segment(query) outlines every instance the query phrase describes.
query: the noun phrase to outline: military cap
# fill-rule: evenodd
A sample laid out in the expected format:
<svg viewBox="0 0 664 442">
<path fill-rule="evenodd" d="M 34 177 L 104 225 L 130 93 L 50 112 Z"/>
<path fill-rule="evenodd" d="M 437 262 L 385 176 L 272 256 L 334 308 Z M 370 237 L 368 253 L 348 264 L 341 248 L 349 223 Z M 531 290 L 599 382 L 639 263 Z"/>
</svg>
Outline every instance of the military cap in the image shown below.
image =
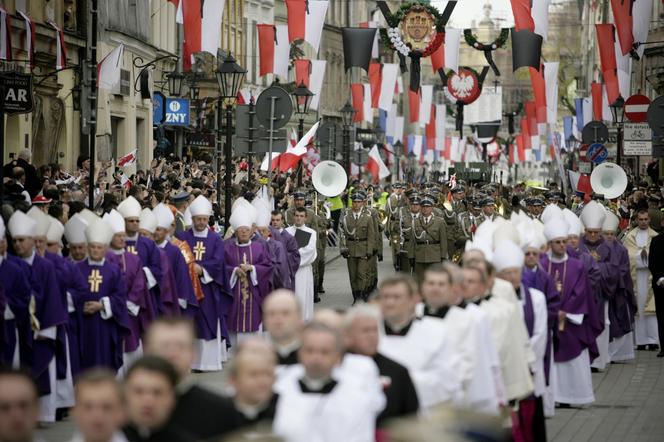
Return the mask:
<svg viewBox="0 0 664 442">
<path fill-rule="evenodd" d="M 306 195 L 305 196 L 305 192 L 301 191 L 296 191 L 292 193 L 294 194 L 293 195 L 294 199 L 304 199 Z"/>
<path fill-rule="evenodd" d="M 532 202 L 531 205 L 536 206 L 544 206 L 544 202 L 545 203 L 542 197 L 538 196 L 535 196 L 531 198 Z"/>
<path fill-rule="evenodd" d="M 190 197 L 190 193 L 186 191 L 183 191 L 179 193 L 170 198 L 173 203 L 177 203 L 185 201 Z"/>
<path fill-rule="evenodd" d="M 456 193 L 460 193 L 465 191 L 465 188 L 462 186 L 458 185 L 451 189 L 451 193 L 456 194 Z"/>
<path fill-rule="evenodd" d="M 366 199 L 366 195 L 364 192 L 360 191 L 355 191 L 351 196 L 351 200 L 354 201 L 363 201 Z"/>
<path fill-rule="evenodd" d="M 420 205 L 421 201 L 419 195 L 416 195 L 411 198 L 410 199 L 410 204 L 413 205 Z"/>
<path fill-rule="evenodd" d="M 421 200 L 420 205 L 424 207 L 430 207 L 434 205 L 434 200 L 429 196 L 431 195 L 425 195 Z"/>
<path fill-rule="evenodd" d="M 484 206 L 494 205 L 495 203 L 495 202 L 494 198 L 490 197 L 484 197 L 486 198 L 482 199 L 481 204 L 484 208 Z"/>
</svg>

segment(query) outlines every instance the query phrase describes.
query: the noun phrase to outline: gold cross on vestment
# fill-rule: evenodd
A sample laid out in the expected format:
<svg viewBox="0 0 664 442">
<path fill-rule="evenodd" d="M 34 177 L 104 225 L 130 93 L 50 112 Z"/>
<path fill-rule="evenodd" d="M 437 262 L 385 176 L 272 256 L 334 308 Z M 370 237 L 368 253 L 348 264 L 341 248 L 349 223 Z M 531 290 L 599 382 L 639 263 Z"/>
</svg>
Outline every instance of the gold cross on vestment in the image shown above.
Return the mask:
<svg viewBox="0 0 664 442">
<path fill-rule="evenodd" d="M 126 247 L 126 251 L 135 255 L 137 255 L 136 246 L 134 245 L 129 245 Z"/>
<path fill-rule="evenodd" d="M 91 273 L 88 278 L 88 282 L 90 285 L 90 292 L 93 293 L 97 293 L 103 281 L 103 278 L 98 269 L 94 269 Z"/>
<path fill-rule="evenodd" d="M 199 240 L 193 250 L 195 257 L 196 260 L 199 261 L 202 259 L 206 251 L 206 247 L 205 247 L 203 242 Z"/>
</svg>

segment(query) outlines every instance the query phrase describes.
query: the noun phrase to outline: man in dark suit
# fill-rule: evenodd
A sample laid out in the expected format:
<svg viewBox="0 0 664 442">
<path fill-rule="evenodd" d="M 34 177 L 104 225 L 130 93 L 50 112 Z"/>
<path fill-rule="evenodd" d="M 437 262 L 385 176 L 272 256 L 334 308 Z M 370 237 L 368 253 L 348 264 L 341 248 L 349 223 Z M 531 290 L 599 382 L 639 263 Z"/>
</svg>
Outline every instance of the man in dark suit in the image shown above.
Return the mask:
<svg viewBox="0 0 664 442">
<path fill-rule="evenodd" d="M 654 296 L 656 315 L 657 319 L 660 350 L 656 357 L 664 358 L 664 233 L 660 233 L 651 240 L 648 256 L 648 266 L 652 276 L 652 284 Z M 662 224 L 664 227 L 664 218 Z"/>
<path fill-rule="evenodd" d="M 36 168 L 31 163 L 32 152 L 28 149 L 24 149 L 19 152 L 17 159 L 3 166 L 3 177 L 12 177 L 14 168 L 18 167 L 22 168 L 25 173 L 25 182 L 24 186 L 32 199 L 38 194 L 41 189 L 41 186 L 38 174 Z"/>
<path fill-rule="evenodd" d="M 419 408 L 419 402 L 415 388 L 407 368 L 402 365 L 378 352 L 380 313 L 375 307 L 367 304 L 360 304 L 350 309 L 347 313 L 345 319 L 345 334 L 349 351 L 355 353 L 371 357 L 378 367 L 387 402 L 385 408 L 377 418 L 377 424 L 380 428 L 388 419 L 401 417 L 415 414 Z"/>
<path fill-rule="evenodd" d="M 171 418 L 174 424 L 198 440 L 208 439 L 225 434 L 234 430 L 236 425 L 232 417 L 234 410 L 231 400 L 196 385 L 190 376 L 191 365 L 194 360 L 195 354 L 194 346 L 195 340 L 195 334 L 193 323 L 186 318 L 163 317 L 154 321 L 146 333 L 143 344 L 146 354 L 156 355 L 164 358 L 174 366 L 178 374 L 177 397 L 177 402 Z"/>
</svg>

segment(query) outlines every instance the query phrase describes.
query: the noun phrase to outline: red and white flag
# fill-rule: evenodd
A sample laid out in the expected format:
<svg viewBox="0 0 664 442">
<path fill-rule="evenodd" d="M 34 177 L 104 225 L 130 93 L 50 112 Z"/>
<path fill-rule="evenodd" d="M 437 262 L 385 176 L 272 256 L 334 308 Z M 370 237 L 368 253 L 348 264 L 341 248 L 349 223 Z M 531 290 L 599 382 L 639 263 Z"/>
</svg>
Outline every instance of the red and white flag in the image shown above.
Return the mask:
<svg viewBox="0 0 664 442">
<path fill-rule="evenodd" d="M 558 116 L 558 103 L 559 87 L 558 82 L 559 62 L 544 62 L 544 76 L 546 92 L 547 122 L 552 125 L 556 124 Z"/>
<path fill-rule="evenodd" d="M 129 178 L 125 173 L 123 173 L 120 179 L 121 185 L 127 190 L 131 188 L 132 186 L 132 182 Z"/>
<path fill-rule="evenodd" d="M 33 69 L 35 65 L 34 60 L 34 53 L 35 31 L 35 25 L 28 15 L 21 11 L 16 11 L 22 18 L 24 20 L 26 29 L 25 34 L 24 49 L 30 61 L 30 68 Z"/>
<path fill-rule="evenodd" d="M 616 42 L 615 37 L 615 30 L 613 24 L 596 24 L 596 33 L 599 49 L 601 66 L 604 82 L 606 84 L 609 103 L 614 103 L 616 99 L 620 96 L 619 84 L 617 74 L 617 65 L 615 47 Z"/>
<path fill-rule="evenodd" d="M 288 75 L 290 47 L 288 40 L 288 27 L 285 25 L 257 24 L 259 44 L 259 58 L 260 62 L 259 69 L 259 75 L 263 76 L 271 73 L 281 77 L 287 81 Z"/>
<path fill-rule="evenodd" d="M 11 18 L 5 9 L 0 7 L 0 60 L 12 61 L 11 26 Z"/>
<path fill-rule="evenodd" d="M 329 2 L 325 0 L 310 1 L 306 0 L 286 0 L 287 13 L 288 17 L 288 29 L 289 43 L 298 40 L 303 40 L 309 43 L 317 53 L 320 45 L 321 37 Z"/>
<path fill-rule="evenodd" d="M 611 6 L 622 55 L 629 54 L 633 47 L 634 40 L 633 27 L 633 8 L 632 1 L 618 0 L 611 0 Z"/>
<path fill-rule="evenodd" d="M 134 150 L 123 156 L 118 159 L 117 164 L 118 167 L 124 167 L 132 165 L 136 163 L 137 159 L 137 149 L 134 149 Z"/>
<path fill-rule="evenodd" d="M 221 27 L 224 8 L 226 0 L 180 0 L 178 6 L 178 17 L 176 21 L 182 22 L 184 34 L 183 51 L 183 63 L 186 70 L 190 69 L 194 60 L 193 56 L 195 53 L 204 51 L 212 54 L 216 57 L 221 41 Z"/>
<path fill-rule="evenodd" d="M 326 66 L 326 60 L 311 60 L 311 67 L 310 84 L 309 89 L 314 95 L 311 100 L 310 109 L 316 110 L 318 108 L 320 100 L 320 96 L 322 89 Z"/>
<path fill-rule="evenodd" d="M 120 44 L 101 60 L 97 67 L 98 83 L 99 89 L 106 90 L 112 90 L 114 86 L 118 84 L 120 80 L 124 45 Z"/>
<path fill-rule="evenodd" d="M 399 68 L 398 64 L 391 64 L 387 63 L 382 65 L 382 74 L 380 89 L 380 94 L 378 107 L 383 110 L 389 112 L 391 109 L 395 93 Z"/>
<path fill-rule="evenodd" d="M 366 170 L 373 176 L 373 181 L 377 183 L 380 180 L 385 178 L 390 175 L 390 171 L 383 161 L 380 155 L 377 145 L 374 145 L 370 151 L 368 157 L 366 165 Z"/>
<path fill-rule="evenodd" d="M 64 40 L 64 34 L 63 30 L 58 27 L 54 22 L 47 22 L 56 32 L 56 70 L 61 70 L 65 68 L 67 60 L 67 55 L 66 46 Z"/>
</svg>

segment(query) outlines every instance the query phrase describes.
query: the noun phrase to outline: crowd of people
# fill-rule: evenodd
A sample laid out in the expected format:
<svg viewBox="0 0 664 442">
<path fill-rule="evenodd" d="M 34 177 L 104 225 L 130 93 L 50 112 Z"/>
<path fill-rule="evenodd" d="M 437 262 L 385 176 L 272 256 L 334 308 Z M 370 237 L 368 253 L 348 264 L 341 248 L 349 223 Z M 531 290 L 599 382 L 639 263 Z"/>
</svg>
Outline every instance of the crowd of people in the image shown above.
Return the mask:
<svg viewBox="0 0 664 442">
<path fill-rule="evenodd" d="M 576 194 L 569 199 L 553 184 L 547 189 L 457 181 L 389 184 L 383 189 L 355 180 L 343 195 L 326 200 L 305 184 L 299 188 L 290 176 L 280 176 L 269 184 L 254 167 L 234 170 L 231 213 L 216 203 L 215 177 L 205 162 L 186 162 L 174 157 L 155 160 L 149 170 L 129 177 L 105 163 L 95 166 L 95 207 L 86 206 L 90 163 L 84 156 L 78 160 L 79 171 L 71 174 L 59 166 L 33 167 L 28 151 L 23 151 L 5 168 L 0 240 L 0 358 L 5 367 L 0 374 L 0 435 L 9 440 L 33 440 L 36 423 L 54 423 L 69 411 L 82 441 L 208 441 L 225 437 L 278 438 L 289 441 L 393 440 L 400 431 L 389 424 L 399 417 L 421 429 L 438 421 L 441 406 L 487 417 L 487 426 L 446 426 L 457 437 L 480 433 L 489 440 L 546 440 L 546 418 L 555 415 L 555 407 L 585 406 L 595 402 L 591 371 L 610 369 L 610 363 L 634 360 L 636 351 L 659 351 L 664 335 L 664 246 L 660 188 L 633 183 L 622 198 L 606 202 L 601 195 Z M 329 240 L 347 263 L 351 289 L 346 304 L 335 310 L 313 308 L 324 292 L 325 251 Z M 223 369 L 229 373 L 221 395 L 196 385 L 192 372 L 215 372 Z M 394 272 L 377 277 L 385 239 L 389 244 Z"/>
</svg>

